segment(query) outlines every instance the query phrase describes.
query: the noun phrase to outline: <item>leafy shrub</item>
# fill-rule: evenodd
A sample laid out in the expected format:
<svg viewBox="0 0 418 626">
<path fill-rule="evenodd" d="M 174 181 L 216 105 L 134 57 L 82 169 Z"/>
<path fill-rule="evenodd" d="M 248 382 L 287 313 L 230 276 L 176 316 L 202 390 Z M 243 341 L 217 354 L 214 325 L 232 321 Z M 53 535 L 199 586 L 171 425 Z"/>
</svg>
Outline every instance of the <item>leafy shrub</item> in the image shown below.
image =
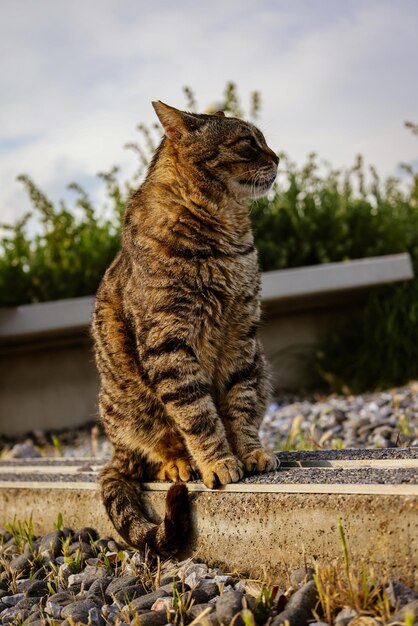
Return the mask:
<svg viewBox="0 0 418 626">
<path fill-rule="evenodd" d="M 374 167 L 366 173 L 361 157 L 348 171 L 337 171 L 319 164 L 316 155 L 312 154 L 300 169 L 282 154 L 279 179 L 269 196 L 250 203 L 250 208 L 261 267 L 264 271 L 408 251 L 418 273 L 418 176 L 407 166 L 408 182 L 391 177 L 381 182 Z M 105 186 L 109 218 L 104 219 L 83 189 L 74 182 L 68 187 L 75 192 L 74 206 L 70 209 L 63 202 L 56 208 L 27 176 L 21 176 L 40 224 L 40 232 L 30 238 L 27 228 L 31 213 L 12 226 L 3 226 L 5 233 L 0 241 L 0 307 L 93 294 L 119 246 L 120 224 L 128 198 L 142 176 L 157 142 L 158 124 L 148 127 L 141 124 L 138 128 L 141 139 L 125 146 L 137 154 L 138 171 L 132 181 L 119 182 L 117 168 L 99 175 Z M 351 314 L 328 338 L 318 354 L 318 367 L 325 381 L 335 388 L 361 389 L 375 386 L 397 384 L 418 376 L 418 280 L 396 286 L 372 290 L 363 312 Z M 223 108 L 237 116 L 244 116 L 235 86 L 230 82 L 225 88 Z M 250 118 L 256 119 L 260 106 L 260 95 L 256 92 L 251 95 Z M 184 88 L 188 108 L 196 111 L 197 105 L 191 89 Z M 414 133 L 418 132 L 415 124 L 407 123 Z"/>
</svg>

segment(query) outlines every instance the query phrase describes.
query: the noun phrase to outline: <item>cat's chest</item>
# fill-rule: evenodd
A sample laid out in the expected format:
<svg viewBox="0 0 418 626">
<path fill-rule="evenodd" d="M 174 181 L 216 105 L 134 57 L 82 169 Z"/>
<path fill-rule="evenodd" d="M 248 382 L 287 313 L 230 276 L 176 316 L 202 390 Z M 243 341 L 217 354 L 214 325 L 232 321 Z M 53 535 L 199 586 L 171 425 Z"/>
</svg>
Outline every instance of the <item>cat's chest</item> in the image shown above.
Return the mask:
<svg viewBox="0 0 418 626">
<path fill-rule="evenodd" d="M 259 273 L 256 252 L 252 251 L 244 255 L 239 255 L 218 259 L 210 259 L 199 264 L 196 275 L 197 284 L 202 293 L 217 295 L 225 301 L 235 301 L 252 293 L 258 281 Z"/>
</svg>

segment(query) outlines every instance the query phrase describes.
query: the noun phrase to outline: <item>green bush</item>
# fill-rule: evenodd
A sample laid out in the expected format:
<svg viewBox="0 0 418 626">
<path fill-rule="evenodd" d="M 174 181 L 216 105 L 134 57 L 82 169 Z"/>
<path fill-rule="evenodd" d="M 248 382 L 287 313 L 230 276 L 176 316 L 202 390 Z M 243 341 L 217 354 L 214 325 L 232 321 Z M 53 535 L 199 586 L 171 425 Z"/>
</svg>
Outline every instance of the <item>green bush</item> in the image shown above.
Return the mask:
<svg viewBox="0 0 418 626">
<path fill-rule="evenodd" d="M 270 195 L 251 203 L 250 210 L 263 271 L 409 251 L 418 273 L 418 175 L 404 165 L 408 178 L 402 181 L 392 177 L 381 181 L 373 167 L 366 172 L 361 157 L 348 171 L 336 171 L 319 163 L 314 153 L 300 169 L 282 154 L 279 179 Z M 117 168 L 99 175 L 105 185 L 107 218 L 92 203 L 85 191 L 74 182 L 69 186 L 75 194 L 74 206 L 70 209 L 64 203 L 54 206 L 27 176 L 19 177 L 30 196 L 39 231 L 31 237 L 28 233 L 29 214 L 13 226 L 2 226 L 5 233 L 0 241 L 0 307 L 93 294 L 119 246 L 121 220 L 127 200 L 143 174 L 157 141 L 158 124 L 150 128 L 139 124 L 141 142 L 126 144 L 138 157 L 138 171 L 132 181 L 120 183 Z M 418 375 L 418 279 L 409 283 L 373 290 L 362 313 L 351 314 L 327 339 L 318 354 L 318 368 L 324 380 L 334 388 L 360 389 L 401 383 Z M 229 82 L 224 93 L 224 109 L 238 116 L 244 115 L 234 85 Z M 260 105 L 259 93 L 252 93 L 250 105 L 250 118 L 256 119 Z M 192 92 L 185 88 L 188 109 L 196 110 L 197 106 Z M 417 127 L 409 123 L 409 127 L 416 133 Z"/>
</svg>

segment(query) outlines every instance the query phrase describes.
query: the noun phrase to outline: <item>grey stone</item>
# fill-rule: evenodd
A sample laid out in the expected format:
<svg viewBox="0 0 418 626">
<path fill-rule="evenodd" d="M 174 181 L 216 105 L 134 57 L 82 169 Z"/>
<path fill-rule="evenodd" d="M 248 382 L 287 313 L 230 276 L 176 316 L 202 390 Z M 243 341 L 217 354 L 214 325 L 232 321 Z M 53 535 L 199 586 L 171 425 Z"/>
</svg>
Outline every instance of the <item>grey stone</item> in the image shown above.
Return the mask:
<svg viewBox="0 0 418 626">
<path fill-rule="evenodd" d="M 40 552 L 49 554 L 54 557 L 57 556 L 62 555 L 62 542 L 65 537 L 63 532 L 59 530 L 54 530 L 45 535 L 41 540 L 40 545 Z"/>
<path fill-rule="evenodd" d="M 134 585 L 138 584 L 139 580 L 136 576 L 127 575 L 129 576 L 124 576 L 112 579 L 109 585 L 107 586 L 106 591 L 109 596 L 116 593 L 125 588 Z"/>
<path fill-rule="evenodd" d="M 118 592 L 114 593 L 112 597 L 114 597 L 116 602 L 123 604 L 125 604 L 145 595 L 146 593 L 144 587 L 140 584 L 136 584 L 120 589 Z"/>
<path fill-rule="evenodd" d="M 162 576 L 160 580 L 160 586 L 164 586 L 171 583 L 180 581 L 181 580 L 179 576 L 177 575 L 164 575 L 166 576 Z"/>
<path fill-rule="evenodd" d="M 162 626 L 166 625 L 169 621 L 167 618 L 167 610 L 161 610 L 159 611 L 152 611 L 140 614 L 140 617 L 136 617 L 131 621 L 131 626 L 138 626 L 138 622 L 142 626 Z"/>
<path fill-rule="evenodd" d="M 108 597 L 111 595 L 107 591 L 107 589 L 114 580 L 110 575 L 105 577 L 101 578 L 94 581 L 89 588 L 89 594 L 95 594 L 100 596 L 104 595 Z M 118 580 L 120 579 L 115 579 Z"/>
<path fill-rule="evenodd" d="M 43 580 L 36 580 L 31 582 L 31 584 L 26 587 L 26 597 L 42 597 L 50 593 L 48 587 L 47 583 Z"/>
<path fill-rule="evenodd" d="M 338 626 L 348 626 L 348 625 L 351 621 L 352 620 L 358 616 L 357 612 L 353 609 L 349 607 L 346 607 L 343 609 L 336 615 L 335 620 L 335 625 Z"/>
<path fill-rule="evenodd" d="M 318 600 L 318 594 L 315 581 L 314 580 L 310 580 L 294 593 L 290 598 L 286 606 L 286 610 L 295 609 L 301 609 L 306 611 L 311 618 L 311 612 L 315 607 Z"/>
<path fill-rule="evenodd" d="M 53 600 L 48 600 L 45 607 L 45 612 L 54 619 L 60 619 L 61 615 L 61 612 L 63 608 L 63 605 Z"/>
<path fill-rule="evenodd" d="M 31 562 L 33 559 L 33 554 L 22 554 L 12 559 L 10 563 L 10 567 L 13 572 L 20 573 L 28 572 L 31 566 Z"/>
<path fill-rule="evenodd" d="M 43 597 L 28 597 L 21 600 L 20 600 L 16 606 L 21 609 L 30 610 L 31 610 L 33 606 L 39 607 L 38 606 L 42 605 L 43 601 Z"/>
<path fill-rule="evenodd" d="M 292 571 L 290 575 L 290 582 L 293 588 L 297 588 L 301 587 L 305 583 L 313 579 L 313 576 L 315 572 L 314 568 L 308 567 L 305 570 L 304 566 L 303 568 L 299 568 Z"/>
<path fill-rule="evenodd" d="M 73 532 L 73 541 L 79 541 L 84 542 L 89 545 L 97 540 L 97 531 L 90 527 L 84 527 L 79 530 Z"/>
<path fill-rule="evenodd" d="M 244 607 L 243 598 L 244 600 L 244 595 L 241 591 L 230 590 L 232 591 L 225 592 L 219 597 L 216 603 L 216 616 L 219 623 L 228 626 L 234 617 L 238 615 Z M 244 626 L 244 622 L 241 616 L 237 616 L 234 620 L 234 626 Z"/>
<path fill-rule="evenodd" d="M 86 565 L 83 571 L 84 577 L 84 581 L 86 588 L 96 580 L 107 577 L 111 573 L 107 567 L 105 567 L 94 565 Z"/>
<path fill-rule="evenodd" d="M 391 624 L 404 621 L 407 613 L 414 615 L 414 624 L 417 624 L 418 620 L 418 600 L 413 600 L 402 607 L 395 615 L 391 616 L 390 620 L 387 624 Z"/>
<path fill-rule="evenodd" d="M 90 544 L 85 542 L 78 541 L 71 544 L 68 549 L 68 555 L 70 556 L 74 554 L 79 550 L 81 554 L 84 559 L 90 558 L 94 556 L 93 550 Z"/>
<path fill-rule="evenodd" d="M 67 618 L 71 618 L 75 621 L 79 621 L 87 623 L 90 609 L 96 606 L 95 602 L 90 599 L 84 599 L 69 604 L 62 609 L 61 613 L 61 617 L 65 619 Z"/>
<path fill-rule="evenodd" d="M 61 605 L 61 606 L 65 606 L 70 603 L 75 601 L 74 600 L 74 596 L 71 592 L 67 591 L 62 591 L 50 596 L 49 601 L 54 602 Z"/>
<path fill-rule="evenodd" d="M 171 595 L 173 591 L 173 585 L 174 585 L 177 591 L 181 592 L 189 590 L 191 588 L 186 584 L 184 584 L 180 581 L 174 581 L 174 583 L 172 582 L 165 585 L 160 585 L 159 590 L 167 591 L 166 592 L 170 595 Z"/>
<path fill-rule="evenodd" d="M 209 603 L 200 603 L 198 604 L 193 604 L 189 610 L 188 609 L 187 615 L 188 621 L 192 621 L 198 617 L 201 613 L 207 609 L 210 609 L 210 612 L 208 614 L 212 613 L 214 610 L 214 605 Z"/>
<path fill-rule="evenodd" d="M 11 607 L 16 605 L 18 602 L 24 598 L 24 594 L 22 593 L 16 593 L 16 594 L 5 596 L 2 598 L 2 602 L 7 606 Z"/>
<path fill-rule="evenodd" d="M 21 609 L 17 607 L 11 607 L 1 613 L 2 624 L 16 623 L 23 622 L 29 615 L 29 610 Z"/>
<path fill-rule="evenodd" d="M 200 592 L 204 592 L 208 599 L 211 599 L 220 594 L 219 586 L 215 581 L 207 580 L 203 579 L 199 584 L 196 589 Z M 208 600 L 205 600 L 206 603 Z"/>
<path fill-rule="evenodd" d="M 277 615 L 271 622 L 271 626 L 283 626 L 287 623 L 290 626 L 307 626 L 308 624 L 309 617 L 306 611 L 302 609 L 286 609 Z"/>
<path fill-rule="evenodd" d="M 40 452 L 36 449 L 31 439 L 29 439 L 24 442 L 15 444 L 8 454 L 8 458 L 15 459 L 33 458 L 37 458 L 41 456 Z"/>
<path fill-rule="evenodd" d="M 130 603 L 130 607 L 134 610 L 138 610 L 151 609 L 152 605 L 158 598 L 165 597 L 171 595 L 164 590 L 160 588 L 152 592 L 142 596 L 135 599 Z"/>
<path fill-rule="evenodd" d="M 400 582 L 395 580 L 390 580 L 387 588 L 388 596 L 391 606 L 396 607 L 397 605 L 401 607 L 406 604 L 418 599 L 418 593 Z"/>
</svg>

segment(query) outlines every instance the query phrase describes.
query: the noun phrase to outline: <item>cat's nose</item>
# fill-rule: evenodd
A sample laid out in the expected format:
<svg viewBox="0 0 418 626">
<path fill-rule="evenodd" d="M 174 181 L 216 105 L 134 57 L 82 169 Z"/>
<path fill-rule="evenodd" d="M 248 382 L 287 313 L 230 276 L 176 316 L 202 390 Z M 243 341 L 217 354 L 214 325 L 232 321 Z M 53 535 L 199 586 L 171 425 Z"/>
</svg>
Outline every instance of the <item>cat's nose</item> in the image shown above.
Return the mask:
<svg viewBox="0 0 418 626">
<path fill-rule="evenodd" d="M 271 157 L 273 161 L 276 165 L 276 166 L 278 165 L 280 160 L 278 156 L 271 150 L 270 152 L 271 156 Z"/>
</svg>

